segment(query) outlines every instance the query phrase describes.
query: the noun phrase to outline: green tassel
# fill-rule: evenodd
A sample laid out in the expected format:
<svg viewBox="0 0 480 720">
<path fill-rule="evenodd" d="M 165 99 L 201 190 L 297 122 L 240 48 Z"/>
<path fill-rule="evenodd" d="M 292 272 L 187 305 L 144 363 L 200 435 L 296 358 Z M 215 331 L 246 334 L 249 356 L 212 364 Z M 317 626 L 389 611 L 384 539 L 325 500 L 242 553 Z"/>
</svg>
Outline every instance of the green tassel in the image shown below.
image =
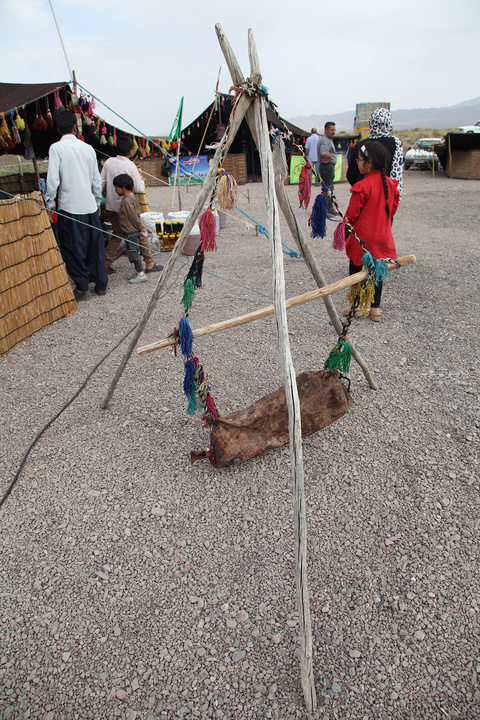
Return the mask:
<svg viewBox="0 0 480 720">
<path fill-rule="evenodd" d="M 198 403 L 197 394 L 193 388 L 188 398 L 187 413 L 188 415 L 193 416 L 197 410 L 201 409 L 201 405 Z"/>
<path fill-rule="evenodd" d="M 348 342 L 339 340 L 330 353 L 324 365 L 324 369 L 337 369 L 344 373 L 348 373 L 350 368 L 351 360 L 351 348 Z"/>
<path fill-rule="evenodd" d="M 184 307 L 186 312 L 192 307 L 195 296 L 194 284 L 192 279 L 188 278 L 184 284 L 184 292 L 181 303 Z"/>
</svg>

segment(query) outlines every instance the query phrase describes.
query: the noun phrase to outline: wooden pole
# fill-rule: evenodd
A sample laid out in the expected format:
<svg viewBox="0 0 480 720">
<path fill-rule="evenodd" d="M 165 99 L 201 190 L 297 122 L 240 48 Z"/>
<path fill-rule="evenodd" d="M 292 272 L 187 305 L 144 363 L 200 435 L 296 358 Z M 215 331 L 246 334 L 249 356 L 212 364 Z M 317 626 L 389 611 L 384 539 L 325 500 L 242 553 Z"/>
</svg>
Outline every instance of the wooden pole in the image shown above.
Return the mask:
<svg viewBox="0 0 480 720">
<path fill-rule="evenodd" d="M 255 120 L 265 200 L 267 211 L 269 235 L 273 266 L 274 301 L 280 357 L 284 379 L 289 421 L 290 453 L 292 473 L 294 504 L 296 592 L 300 627 L 300 667 L 301 681 L 307 712 L 314 712 L 317 703 L 313 671 L 313 647 L 307 571 L 306 514 L 300 404 L 296 380 L 296 374 L 290 350 L 286 309 L 283 257 L 278 206 L 275 190 L 275 179 L 264 97 L 260 96 L 254 101 Z M 249 55 L 252 75 L 260 75 L 256 46 L 252 30 L 249 30 Z"/>
<path fill-rule="evenodd" d="M 136 328 L 128 347 L 113 378 L 108 391 L 102 403 L 101 408 L 106 409 L 129 359 L 157 303 L 159 297 L 167 283 L 176 261 L 183 249 L 187 239 L 214 185 L 222 154 L 227 151 L 233 141 L 248 108 L 251 102 L 250 98 L 242 96 L 237 104 L 231 120 L 230 131 L 224 135 L 217 149 L 206 177 L 197 196 L 193 207 L 185 222 L 179 237 L 158 280 L 157 284 L 146 309 Z"/>
<path fill-rule="evenodd" d="M 285 300 L 285 310 L 296 306 L 301 305 L 320 298 L 325 298 L 364 280 L 367 276 L 367 269 L 359 272 L 312 291 Z M 243 315 L 193 330 L 193 337 L 199 337 L 211 334 L 259 320 L 275 314 L 275 305 L 270 305 Z M 172 336 L 163 340 L 138 348 L 137 353 L 141 355 L 173 345 L 176 341 Z M 399 265 L 404 266 L 414 263 L 416 259 L 413 254 L 398 259 Z M 390 271 L 397 268 L 396 263 L 386 263 Z"/>
<path fill-rule="evenodd" d="M 318 264 L 315 259 L 292 208 L 285 190 L 284 182 L 287 172 L 284 144 L 281 138 L 277 138 L 274 145 L 273 158 L 275 170 L 275 184 L 278 202 L 282 210 L 294 240 L 319 288 L 326 286 L 326 280 Z M 350 342 L 352 356 L 361 368 L 367 381 L 372 389 L 377 390 L 378 388 L 365 361 L 356 349 L 354 344 Z M 330 319 L 338 335 L 342 334 L 343 326 L 330 296 L 324 296 L 323 300 Z"/>
</svg>

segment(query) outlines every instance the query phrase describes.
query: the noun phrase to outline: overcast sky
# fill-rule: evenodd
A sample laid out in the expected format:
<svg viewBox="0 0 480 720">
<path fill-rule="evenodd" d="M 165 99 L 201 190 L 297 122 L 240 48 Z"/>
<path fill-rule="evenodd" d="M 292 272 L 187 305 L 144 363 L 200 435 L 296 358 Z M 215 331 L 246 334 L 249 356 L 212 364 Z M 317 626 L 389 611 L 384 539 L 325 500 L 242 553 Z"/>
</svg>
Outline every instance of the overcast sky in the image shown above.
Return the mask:
<svg viewBox="0 0 480 720">
<path fill-rule="evenodd" d="M 215 32 L 215 23 L 220 22 L 247 77 L 249 73 L 247 42 L 248 27 L 254 31 L 264 83 L 283 118 L 353 111 L 357 102 L 390 101 L 392 110 L 449 106 L 480 96 L 480 0 L 402 0 L 344 0 L 338 3 L 303 3 L 303 13 L 292 0 L 243 0 L 239 3 L 211 0 L 182 0 L 168 3 L 163 0 L 52 0 L 69 63 L 79 83 L 145 134 L 169 134 L 182 94 L 184 99 L 183 127 L 200 114 L 213 101 L 218 72 L 221 66 L 219 90 L 227 93 L 232 83 Z M 68 67 L 48 0 L 0 0 L 0 24 L 3 43 L 1 81 L 29 83 L 70 80 Z M 128 128 L 98 104 L 97 113 L 119 127 Z"/>
</svg>

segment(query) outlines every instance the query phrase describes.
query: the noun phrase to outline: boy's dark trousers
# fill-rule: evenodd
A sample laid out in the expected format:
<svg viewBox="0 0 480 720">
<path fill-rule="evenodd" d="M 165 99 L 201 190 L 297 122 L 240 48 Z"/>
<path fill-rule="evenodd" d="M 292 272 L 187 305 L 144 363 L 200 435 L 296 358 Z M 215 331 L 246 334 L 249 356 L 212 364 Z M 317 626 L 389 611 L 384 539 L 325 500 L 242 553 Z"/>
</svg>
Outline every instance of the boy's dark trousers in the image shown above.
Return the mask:
<svg viewBox="0 0 480 720">
<path fill-rule="evenodd" d="M 139 273 L 143 271 L 143 267 L 142 260 L 140 252 L 140 232 L 135 232 L 133 233 L 128 233 L 124 235 L 127 253 L 129 261 L 135 265 L 135 270 Z"/>
</svg>

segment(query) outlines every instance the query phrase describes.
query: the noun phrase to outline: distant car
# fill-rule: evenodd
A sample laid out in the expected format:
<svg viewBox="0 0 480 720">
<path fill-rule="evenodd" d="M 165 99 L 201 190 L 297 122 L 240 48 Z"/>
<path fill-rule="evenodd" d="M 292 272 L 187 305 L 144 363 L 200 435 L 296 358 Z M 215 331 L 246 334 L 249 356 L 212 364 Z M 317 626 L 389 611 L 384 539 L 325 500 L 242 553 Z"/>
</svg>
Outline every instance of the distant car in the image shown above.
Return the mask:
<svg viewBox="0 0 480 720">
<path fill-rule="evenodd" d="M 480 133 L 480 120 L 473 125 L 471 125 L 459 127 L 458 132 L 461 133 Z"/>
<path fill-rule="evenodd" d="M 422 138 L 417 140 L 411 149 L 405 154 L 405 169 L 408 169 L 414 165 L 420 168 L 432 169 L 433 164 L 436 170 L 439 170 L 440 164 L 438 157 L 434 151 L 434 145 L 441 143 L 441 138 Z"/>
</svg>

